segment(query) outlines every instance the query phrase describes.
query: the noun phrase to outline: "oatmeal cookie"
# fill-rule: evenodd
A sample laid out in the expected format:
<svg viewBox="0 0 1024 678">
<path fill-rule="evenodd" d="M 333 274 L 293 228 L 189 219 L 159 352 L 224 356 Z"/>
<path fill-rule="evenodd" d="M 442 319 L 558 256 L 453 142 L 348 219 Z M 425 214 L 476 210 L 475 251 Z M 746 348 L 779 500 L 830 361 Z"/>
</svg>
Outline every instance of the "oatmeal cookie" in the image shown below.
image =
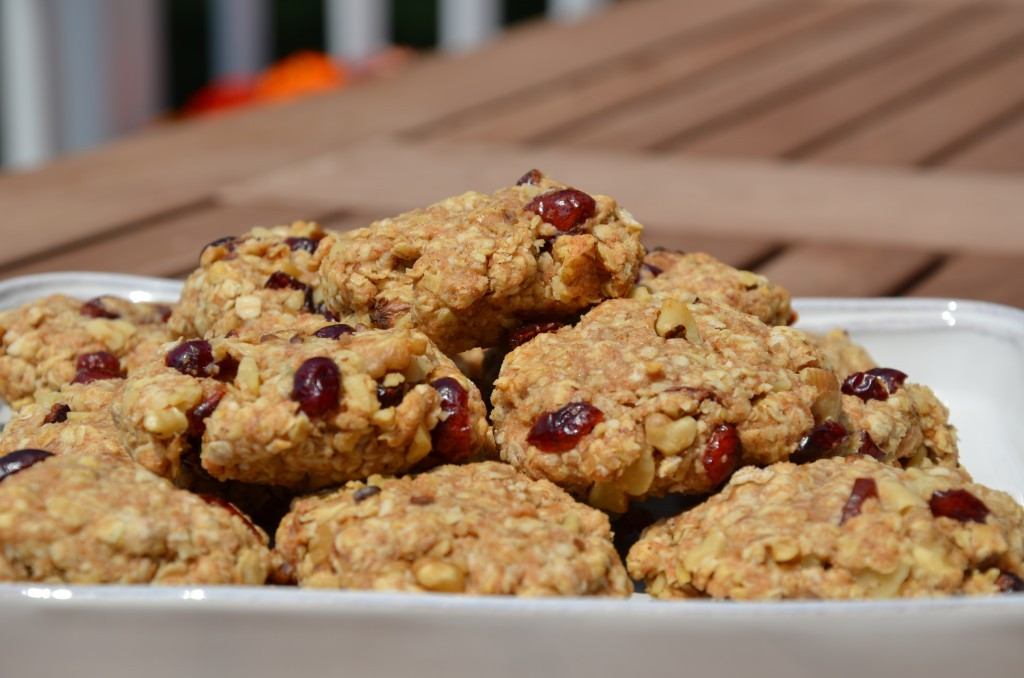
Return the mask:
<svg viewBox="0 0 1024 678">
<path fill-rule="evenodd" d="M 576 326 L 538 335 L 507 355 L 492 395 L 495 436 L 503 459 L 535 478 L 546 478 L 599 507 L 623 512 L 629 500 L 675 493 L 705 493 L 721 485 L 737 466 L 787 460 L 810 429 L 838 416 L 839 387 L 834 375 L 822 366 L 822 355 L 796 329 L 767 326 L 755 317 L 709 300 L 686 303 L 674 296 L 655 295 L 645 299 L 608 300 L 589 312 Z"/>
<path fill-rule="evenodd" d="M 26 448 L 43 449 L 56 455 L 79 454 L 102 454 L 130 458 L 114 425 L 110 410 L 112 402 L 120 393 L 124 380 L 111 380 L 98 380 L 88 384 L 70 384 L 59 391 L 45 394 L 34 403 L 24 406 L 8 423 L 0 436 L 0 455 Z"/>
<path fill-rule="evenodd" d="M 533 170 L 515 186 L 487 194 L 471 192 L 331 238 L 320 269 L 327 303 L 339 317 L 354 313 L 359 320 L 382 328 L 414 328 L 423 331 L 447 354 L 498 344 L 505 331 L 527 321 L 571 315 L 606 298 L 625 296 L 632 286 L 644 253 L 640 240 L 641 226 L 609 196 L 590 195 L 554 182 Z"/>
<path fill-rule="evenodd" d="M 267 331 L 295 322 L 301 322 L 324 310 L 318 268 L 324 251 L 320 244 L 327 233 L 315 222 L 296 221 L 289 226 L 253 229 L 242 236 L 222 238 L 207 245 L 201 253 L 199 267 L 186 279 L 179 304 L 171 318 L 171 326 L 184 337 L 221 337 L 238 328 L 253 326 Z"/>
<path fill-rule="evenodd" d="M 790 294 L 783 287 L 771 283 L 763 276 L 748 271 L 736 269 L 723 263 L 706 253 L 684 253 L 665 250 L 658 250 L 646 253 L 637 284 L 653 292 L 676 293 L 710 299 L 756 316 L 769 325 L 790 325 L 796 320 L 796 315 L 791 306 Z"/>
<path fill-rule="evenodd" d="M 175 337 L 166 323 L 172 307 L 162 304 L 136 303 L 110 296 L 99 297 L 85 302 L 62 295 L 53 295 L 26 304 L 17 309 L 0 313 L 0 396 L 16 410 L 45 394 L 57 391 L 74 380 L 85 381 L 100 377 L 99 372 L 108 372 L 108 378 L 130 372 L 157 352 L 160 346 Z"/>
<path fill-rule="evenodd" d="M 297 500 L 277 531 L 274 556 L 278 579 L 297 581 L 303 587 L 340 588 L 530 596 L 581 595 L 629 596 L 632 587 L 613 545 L 607 516 L 579 503 L 551 483 L 531 480 L 508 466 L 493 461 L 459 466 L 442 466 L 424 474 L 396 479 L 371 479 L 370 484 L 354 483 L 328 495 L 307 497 Z"/>
<path fill-rule="evenodd" d="M 384 473 L 407 471 L 426 457 L 446 461 L 470 459 L 488 443 L 490 433 L 479 392 L 423 334 L 406 330 L 370 331 L 338 334 L 336 338 L 266 335 L 255 344 L 236 338 L 194 340 L 174 345 L 131 377 L 113 408 L 115 421 L 133 457 L 150 470 L 175 480 L 182 474 L 182 460 L 196 454 L 204 470 L 214 478 L 297 488 L 315 488 Z"/>
<path fill-rule="evenodd" d="M 100 453 L 45 457 L 41 451 L 26 450 L 0 456 L 0 581 L 30 581 L 84 584 L 110 583 L 203 584 L 263 584 L 271 562 L 265 535 L 234 509 L 178 489 L 125 458 Z"/>
<path fill-rule="evenodd" d="M 651 527 L 627 555 L 629 574 L 646 582 L 648 594 L 660 598 L 714 597 L 740 600 L 798 598 L 842 599 L 912 597 L 1024 590 L 1024 511 L 1007 494 L 972 483 L 957 470 L 938 467 L 902 470 L 861 456 L 797 465 L 789 463 L 739 470 L 723 490 L 692 510 Z"/>
<path fill-rule="evenodd" d="M 874 360 L 865 349 L 851 340 L 847 331 L 841 328 L 836 328 L 824 334 L 807 333 L 808 338 L 822 351 L 828 364 L 840 380 L 846 379 L 852 373 L 865 371 L 878 366 Z"/>
</svg>

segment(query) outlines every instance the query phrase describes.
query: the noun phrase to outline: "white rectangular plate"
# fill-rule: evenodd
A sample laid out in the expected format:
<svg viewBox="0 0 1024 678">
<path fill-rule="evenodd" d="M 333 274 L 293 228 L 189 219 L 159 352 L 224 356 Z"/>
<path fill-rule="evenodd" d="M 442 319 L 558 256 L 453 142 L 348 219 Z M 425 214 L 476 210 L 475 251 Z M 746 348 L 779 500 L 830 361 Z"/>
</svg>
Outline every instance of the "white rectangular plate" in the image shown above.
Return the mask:
<svg viewBox="0 0 1024 678">
<path fill-rule="evenodd" d="M 306 675 L 397 676 L 638 676 L 827 676 L 832 677 L 1021 675 L 1024 671 L 1024 595 L 918 601 L 738 603 L 701 601 L 656 604 L 641 596 L 629 601 L 587 600 L 528 600 L 259 588 L 50 587 L 15 584 L 0 587 L 0 676 L 47 675 L 161 676 L 203 675 L 283 678 Z M 912 380 L 930 385 L 949 406 L 960 433 L 962 459 L 977 480 L 1024 499 L 1024 426 L 1019 410 L 1024 403 L 1024 311 L 980 302 L 927 299 L 805 299 L 797 301 L 801 327 L 819 331 L 842 325 L 883 365 L 901 368 Z M 180 282 L 109 274 L 71 273 L 28 277 L 0 282 L 0 310 L 55 291 L 85 298 L 107 293 L 143 300 L 168 301 L 176 297 Z"/>
</svg>

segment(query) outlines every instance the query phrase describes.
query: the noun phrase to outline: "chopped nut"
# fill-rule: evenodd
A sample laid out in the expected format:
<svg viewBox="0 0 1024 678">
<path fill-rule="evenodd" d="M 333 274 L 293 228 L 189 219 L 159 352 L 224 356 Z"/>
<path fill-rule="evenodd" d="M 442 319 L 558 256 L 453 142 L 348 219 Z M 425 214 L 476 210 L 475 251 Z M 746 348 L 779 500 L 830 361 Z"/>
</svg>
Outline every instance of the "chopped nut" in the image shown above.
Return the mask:
<svg viewBox="0 0 1024 678">
<path fill-rule="evenodd" d="M 453 565 L 440 561 L 424 559 L 414 564 L 413 573 L 418 583 L 426 589 L 431 591 L 455 593 L 463 591 L 465 587 L 465 574 Z"/>
<path fill-rule="evenodd" d="M 701 340 L 696 323 L 691 311 L 686 304 L 676 299 L 670 298 L 663 302 L 655 324 L 655 329 L 658 335 L 670 339 L 683 334 L 688 341 L 695 344 L 700 344 Z"/>
<path fill-rule="evenodd" d="M 648 416 L 644 423 L 646 440 L 663 454 L 668 455 L 675 455 L 692 445 L 697 435 L 697 421 L 692 417 L 686 416 L 674 421 L 662 413 L 655 413 Z"/>
</svg>

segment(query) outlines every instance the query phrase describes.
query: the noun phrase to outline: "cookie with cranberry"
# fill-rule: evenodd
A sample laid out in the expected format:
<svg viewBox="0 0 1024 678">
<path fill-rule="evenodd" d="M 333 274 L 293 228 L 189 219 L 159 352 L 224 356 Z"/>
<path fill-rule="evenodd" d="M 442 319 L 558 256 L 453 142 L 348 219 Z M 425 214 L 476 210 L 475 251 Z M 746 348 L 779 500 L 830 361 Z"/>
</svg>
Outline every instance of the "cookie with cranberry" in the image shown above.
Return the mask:
<svg viewBox="0 0 1024 678">
<path fill-rule="evenodd" d="M 321 242 L 326 234 L 317 223 L 298 221 L 290 225 L 267 228 L 258 227 L 241 236 L 221 238 L 207 245 L 200 255 L 200 266 L 185 281 L 180 301 L 171 318 L 171 326 L 184 337 L 223 336 L 238 328 L 257 326 L 266 330 L 303 320 L 324 310 L 318 269 L 323 252 Z"/>
<path fill-rule="evenodd" d="M 59 391 L 41 395 L 37 401 L 22 408 L 7 424 L 0 435 L 0 455 L 24 448 L 34 448 L 46 450 L 56 455 L 77 454 L 103 454 L 130 458 L 114 425 L 110 410 L 113 401 L 119 394 L 124 383 L 123 379 L 96 380 L 88 384 L 70 384 Z"/>
<path fill-rule="evenodd" d="M 459 466 L 447 465 L 419 475 L 395 479 L 370 479 L 369 484 L 352 483 L 330 494 L 298 499 L 277 530 L 274 556 L 278 579 L 309 587 L 528 596 L 628 596 L 633 590 L 611 540 L 610 522 L 604 514 L 579 503 L 551 483 L 532 480 L 508 466 L 492 461 Z"/>
<path fill-rule="evenodd" d="M 650 527 L 628 553 L 627 566 L 632 577 L 646 581 L 648 594 L 665 599 L 708 597 L 741 600 L 801 598 L 838 599 L 918 597 L 960 594 L 987 594 L 1024 590 L 1024 510 L 1007 494 L 972 483 L 959 471 L 938 467 L 902 470 L 861 456 L 797 465 L 789 463 L 739 470 L 721 491 L 693 509 Z"/>
<path fill-rule="evenodd" d="M 115 583 L 128 584 L 147 583 L 173 585 L 220 584 L 264 584 L 270 565 L 266 535 L 230 506 L 179 489 L 123 457 L 99 453 L 53 456 L 41 450 L 21 450 L 0 456 L 0 581 L 27 581 L 84 584 Z"/>
<path fill-rule="evenodd" d="M 817 350 L 799 331 L 783 326 L 768 326 L 753 316 L 710 300 L 684 302 L 675 296 L 653 295 L 648 298 L 608 300 L 587 313 L 577 325 L 537 335 L 507 355 L 492 393 L 494 433 L 503 459 L 535 478 L 546 478 L 601 508 L 623 512 L 629 501 L 672 493 L 700 494 L 718 488 L 737 467 L 747 464 L 767 464 L 788 459 L 809 431 L 838 415 L 839 385 Z"/>
<path fill-rule="evenodd" d="M 148 469 L 172 479 L 179 479 L 184 459 L 197 459 L 204 471 L 216 479 L 299 488 L 315 488 L 384 473 L 405 472 L 428 457 L 435 461 L 459 461 L 475 457 L 491 440 L 483 404 L 475 387 L 423 334 L 404 330 L 370 330 L 331 337 L 271 334 L 254 343 L 232 338 L 178 342 L 130 377 L 113 409 L 115 422 L 134 458 Z"/>
<path fill-rule="evenodd" d="M 736 269 L 723 263 L 706 253 L 686 253 L 663 250 L 649 251 L 644 259 L 637 285 L 650 291 L 695 296 L 702 299 L 710 299 L 756 316 L 768 325 L 787 325 L 795 322 L 796 314 L 792 309 L 790 295 L 783 287 L 773 284 L 765 277 L 748 271 Z"/>
<path fill-rule="evenodd" d="M 357 319 L 380 328 L 416 328 L 428 335 L 446 355 L 499 343 L 507 330 L 528 321 L 568 317 L 606 298 L 623 296 L 629 292 L 645 252 L 640 242 L 641 225 L 610 197 L 590 194 L 552 181 L 534 170 L 515 186 L 489 194 L 471 192 L 330 238 L 321 268 L 326 302 L 339 317 L 354 314 Z"/>
<path fill-rule="evenodd" d="M 62 295 L 52 295 L 0 314 L 0 396 L 16 410 L 43 395 L 57 391 L 68 384 L 122 377 L 155 354 L 161 345 L 173 339 L 174 335 L 167 323 L 172 307 L 163 304 L 137 303 L 110 296 L 99 297 L 85 302 Z"/>
</svg>

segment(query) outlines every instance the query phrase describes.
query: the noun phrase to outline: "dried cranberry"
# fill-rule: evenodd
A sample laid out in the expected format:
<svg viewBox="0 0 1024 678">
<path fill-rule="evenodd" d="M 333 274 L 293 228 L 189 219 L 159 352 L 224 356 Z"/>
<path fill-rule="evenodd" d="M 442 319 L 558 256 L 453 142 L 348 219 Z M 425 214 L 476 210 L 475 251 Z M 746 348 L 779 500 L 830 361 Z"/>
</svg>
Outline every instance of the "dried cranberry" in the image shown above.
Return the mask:
<svg viewBox="0 0 1024 678">
<path fill-rule="evenodd" d="M 174 310 L 169 306 L 164 304 L 154 304 L 154 310 L 160 319 L 161 322 L 166 323 L 170 318 Z"/>
<path fill-rule="evenodd" d="M 201 493 L 197 495 L 207 503 L 207 504 L 223 508 L 241 519 L 252 533 L 262 542 L 263 536 L 250 519 L 235 506 L 221 497 L 211 494 L 205 493 Z"/>
<path fill-rule="evenodd" d="M 284 241 L 292 251 L 296 251 L 300 250 L 305 251 L 311 254 L 315 252 L 319 244 L 316 240 L 306 237 L 289 237 Z"/>
<path fill-rule="evenodd" d="M 874 368 L 864 372 L 857 372 L 850 375 L 845 379 L 842 385 L 842 393 L 849 395 L 854 395 L 866 402 L 873 399 L 883 401 L 888 399 L 889 395 L 896 392 L 908 376 L 901 371 L 889 368 Z"/>
<path fill-rule="evenodd" d="M 296 278 L 281 271 L 274 271 L 267 280 L 265 284 L 265 289 L 292 289 L 305 291 L 309 289 L 308 286 Z"/>
<path fill-rule="evenodd" d="M 67 420 L 67 416 L 71 409 L 68 404 L 61 403 L 57 403 L 52 406 L 50 411 L 43 420 L 43 424 L 49 424 L 62 423 Z"/>
<path fill-rule="evenodd" d="M 904 383 L 908 376 L 906 373 L 892 368 L 872 368 L 865 373 L 880 379 L 884 384 L 889 394 L 895 393 Z"/>
<path fill-rule="evenodd" d="M 387 387 L 379 384 L 376 389 L 376 394 L 381 408 L 395 407 L 401 403 L 408 389 L 407 384 L 403 382 L 394 386 Z"/>
<path fill-rule="evenodd" d="M 170 351 L 165 358 L 165 365 L 175 369 L 181 373 L 195 377 L 208 376 L 209 367 L 214 363 L 212 348 L 209 342 L 204 340 L 193 340 L 184 342 Z"/>
<path fill-rule="evenodd" d="M 842 525 L 848 520 L 856 516 L 860 515 L 863 503 L 869 498 L 879 499 L 876 481 L 872 478 L 862 478 L 855 479 L 850 495 L 842 510 L 839 524 Z"/>
<path fill-rule="evenodd" d="M 470 423 L 469 400 L 468 391 L 453 377 L 444 377 L 434 381 L 430 384 L 440 395 L 440 407 L 446 417 L 443 421 L 439 421 L 431 432 L 433 450 L 435 455 L 448 462 L 454 462 L 472 454 L 472 431 Z"/>
<path fill-rule="evenodd" d="M 531 169 L 519 178 L 516 183 L 517 186 L 526 184 L 535 185 L 539 183 L 543 178 L 543 174 L 537 169 Z"/>
<path fill-rule="evenodd" d="M 885 460 L 886 454 L 877 445 L 867 431 L 861 431 L 860 436 L 861 444 L 858 453 L 864 455 L 869 456 L 881 462 Z"/>
<path fill-rule="evenodd" d="M 322 416 L 336 409 L 340 392 L 340 370 L 331 359 L 324 357 L 314 357 L 303 362 L 295 372 L 291 397 L 299 403 L 299 408 L 310 417 Z"/>
<path fill-rule="evenodd" d="M 201 439 L 206 429 L 205 421 L 217 408 L 224 395 L 224 391 L 217 391 L 189 410 L 186 414 L 188 425 L 187 434 L 192 437 Z"/>
<path fill-rule="evenodd" d="M 369 485 L 356 490 L 353 494 L 354 502 L 358 504 L 367 499 L 381 492 L 380 487 Z"/>
<path fill-rule="evenodd" d="M 88 317 L 97 318 L 115 319 L 121 316 L 117 313 L 107 310 L 103 305 L 102 297 L 96 297 L 84 303 L 80 309 L 80 314 Z"/>
<path fill-rule="evenodd" d="M 883 401 L 888 399 L 889 393 L 885 386 L 884 382 L 879 378 L 866 372 L 857 372 L 848 376 L 843 383 L 841 389 L 844 394 L 857 396 L 862 400 L 866 402 L 870 400 L 879 400 Z"/>
<path fill-rule="evenodd" d="M 596 203 L 591 196 L 578 190 L 569 188 L 556 191 L 536 197 L 526 205 L 526 209 L 539 215 L 543 221 L 551 224 L 560 231 L 570 231 L 595 215 Z"/>
<path fill-rule="evenodd" d="M 312 336 L 320 338 L 340 340 L 340 337 L 354 333 L 355 329 L 349 325 L 345 324 L 334 324 L 323 327 L 314 332 Z"/>
<path fill-rule="evenodd" d="M 590 433 L 604 418 L 603 412 L 589 403 L 583 402 L 572 402 L 553 412 L 545 413 L 538 418 L 527 437 L 527 442 L 545 452 L 564 452 L 574 448 L 581 437 Z"/>
<path fill-rule="evenodd" d="M 0 481 L 9 476 L 54 455 L 47 451 L 36 449 L 20 449 L 0 457 Z"/>
<path fill-rule="evenodd" d="M 742 446 L 738 432 L 735 426 L 731 424 L 722 424 L 715 428 L 707 444 L 701 461 L 710 481 L 714 485 L 718 485 L 729 477 L 738 466 L 742 453 Z"/>
<path fill-rule="evenodd" d="M 76 384 L 88 384 L 96 381 L 114 379 L 120 379 L 124 376 L 119 373 L 112 373 L 105 370 L 93 370 L 83 369 L 77 371 L 71 383 Z"/>
<path fill-rule="evenodd" d="M 840 446 L 848 436 L 848 432 L 839 422 L 828 420 L 812 429 L 802 438 L 796 451 L 789 460 L 798 463 L 803 463 L 822 458 Z"/>
<path fill-rule="evenodd" d="M 121 366 L 117 357 L 110 353 L 105 351 L 101 351 L 79 355 L 76 361 L 76 370 L 92 370 L 108 372 L 116 376 L 120 376 L 121 370 Z"/>
<path fill-rule="evenodd" d="M 216 379 L 223 382 L 233 382 L 238 373 L 239 361 L 229 354 L 226 354 L 221 360 L 216 363 L 217 369 L 215 376 Z"/>
<path fill-rule="evenodd" d="M 982 501 L 966 490 L 960 489 L 952 489 L 944 491 L 935 491 L 929 500 L 929 506 L 933 515 L 937 517 L 947 517 L 963 522 L 973 521 L 979 523 L 984 523 L 987 516 L 990 512 L 988 508 Z"/>
<path fill-rule="evenodd" d="M 531 323 L 525 324 L 510 332 L 508 336 L 508 346 L 509 350 L 514 349 L 529 341 L 540 334 L 554 332 L 566 326 L 562 323 L 558 322 L 546 322 L 542 323 Z"/>
<path fill-rule="evenodd" d="M 1012 572 L 1003 570 L 995 580 L 995 584 L 1001 592 L 1024 592 L 1024 579 Z"/>
</svg>

